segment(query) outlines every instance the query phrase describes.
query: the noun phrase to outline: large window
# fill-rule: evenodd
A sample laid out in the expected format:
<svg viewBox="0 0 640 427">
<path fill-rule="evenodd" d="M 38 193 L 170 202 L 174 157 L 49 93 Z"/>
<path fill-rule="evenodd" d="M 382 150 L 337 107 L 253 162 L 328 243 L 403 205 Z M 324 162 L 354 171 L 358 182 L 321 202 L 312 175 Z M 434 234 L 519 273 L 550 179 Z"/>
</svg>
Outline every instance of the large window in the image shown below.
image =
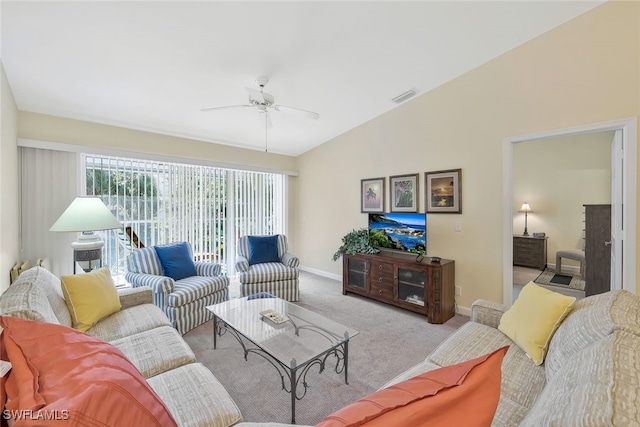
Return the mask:
<svg viewBox="0 0 640 427">
<path fill-rule="evenodd" d="M 285 176 L 280 174 L 233 170 L 202 166 L 111 157 L 84 155 L 83 159 L 86 179 L 86 194 L 99 196 L 123 225 L 123 229 L 105 233 L 104 263 L 110 267 L 113 275 L 125 272 L 125 259 L 132 248 L 125 230 L 128 226 L 146 246 L 181 241 L 191 242 L 196 259 L 210 259 L 221 264 L 224 271 L 231 273 L 237 238 L 242 235 L 284 233 L 285 227 Z"/>
</svg>

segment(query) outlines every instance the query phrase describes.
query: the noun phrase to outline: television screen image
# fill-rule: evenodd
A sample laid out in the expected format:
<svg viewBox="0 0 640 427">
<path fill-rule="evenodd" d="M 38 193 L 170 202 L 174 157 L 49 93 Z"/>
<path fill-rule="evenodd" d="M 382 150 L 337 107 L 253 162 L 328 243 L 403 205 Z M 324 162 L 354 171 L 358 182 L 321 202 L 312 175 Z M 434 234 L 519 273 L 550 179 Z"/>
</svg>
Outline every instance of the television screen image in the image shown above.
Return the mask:
<svg viewBox="0 0 640 427">
<path fill-rule="evenodd" d="M 379 214 L 369 214 L 369 235 L 370 244 L 377 247 L 394 249 L 419 254 L 426 254 L 426 214 L 422 213 L 383 213 Z"/>
</svg>

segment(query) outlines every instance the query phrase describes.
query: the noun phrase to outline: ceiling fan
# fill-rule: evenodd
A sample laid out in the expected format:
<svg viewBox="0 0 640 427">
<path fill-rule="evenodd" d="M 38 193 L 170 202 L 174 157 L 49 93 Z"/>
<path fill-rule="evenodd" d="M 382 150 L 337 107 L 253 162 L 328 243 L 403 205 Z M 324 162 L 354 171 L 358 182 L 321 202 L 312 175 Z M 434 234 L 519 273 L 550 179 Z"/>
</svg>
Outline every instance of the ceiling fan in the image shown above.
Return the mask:
<svg viewBox="0 0 640 427">
<path fill-rule="evenodd" d="M 255 80 L 261 89 L 257 90 L 252 88 L 245 88 L 249 95 L 248 104 L 226 106 L 205 108 L 200 111 L 207 112 L 226 109 L 255 108 L 262 114 L 265 114 L 265 123 L 267 128 L 273 127 L 270 117 L 269 110 L 299 114 L 312 119 L 319 119 L 318 113 L 296 108 L 276 104 L 273 95 L 263 92 L 263 90 L 268 81 L 267 77 L 260 77 Z"/>
</svg>

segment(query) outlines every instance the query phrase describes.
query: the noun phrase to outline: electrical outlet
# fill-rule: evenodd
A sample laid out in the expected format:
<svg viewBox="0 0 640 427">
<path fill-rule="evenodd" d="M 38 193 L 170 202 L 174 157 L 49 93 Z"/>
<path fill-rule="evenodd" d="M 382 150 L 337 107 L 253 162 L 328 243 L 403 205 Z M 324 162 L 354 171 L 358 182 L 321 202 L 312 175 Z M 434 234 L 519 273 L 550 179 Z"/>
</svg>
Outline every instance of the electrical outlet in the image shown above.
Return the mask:
<svg viewBox="0 0 640 427">
<path fill-rule="evenodd" d="M 461 296 L 461 287 L 457 286 L 455 286 L 455 295 L 457 296 Z"/>
<path fill-rule="evenodd" d="M 463 231 L 462 230 L 462 226 L 460 221 L 456 221 L 454 224 L 454 231 L 459 232 Z"/>
</svg>

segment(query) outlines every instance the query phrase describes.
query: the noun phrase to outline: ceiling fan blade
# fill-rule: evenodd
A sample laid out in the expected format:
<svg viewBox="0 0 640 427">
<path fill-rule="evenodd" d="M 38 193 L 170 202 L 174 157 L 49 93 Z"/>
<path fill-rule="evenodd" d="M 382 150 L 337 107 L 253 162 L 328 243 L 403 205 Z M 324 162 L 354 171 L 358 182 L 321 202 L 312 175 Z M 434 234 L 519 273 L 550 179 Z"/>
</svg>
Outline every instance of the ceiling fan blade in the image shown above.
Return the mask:
<svg viewBox="0 0 640 427">
<path fill-rule="evenodd" d="M 217 110 L 231 109 L 240 108 L 253 107 L 250 105 L 232 105 L 230 106 L 213 107 L 202 109 L 201 108 L 201 112 L 207 112 Z"/>
<path fill-rule="evenodd" d="M 300 109 L 296 108 L 279 105 L 274 105 L 274 109 L 278 111 L 287 112 L 298 114 L 312 119 L 316 119 L 316 120 L 320 117 L 318 113 Z"/>
<path fill-rule="evenodd" d="M 245 90 L 249 93 L 250 97 L 259 103 L 263 103 L 266 101 L 265 100 L 261 92 L 255 89 L 245 87 Z"/>
</svg>

